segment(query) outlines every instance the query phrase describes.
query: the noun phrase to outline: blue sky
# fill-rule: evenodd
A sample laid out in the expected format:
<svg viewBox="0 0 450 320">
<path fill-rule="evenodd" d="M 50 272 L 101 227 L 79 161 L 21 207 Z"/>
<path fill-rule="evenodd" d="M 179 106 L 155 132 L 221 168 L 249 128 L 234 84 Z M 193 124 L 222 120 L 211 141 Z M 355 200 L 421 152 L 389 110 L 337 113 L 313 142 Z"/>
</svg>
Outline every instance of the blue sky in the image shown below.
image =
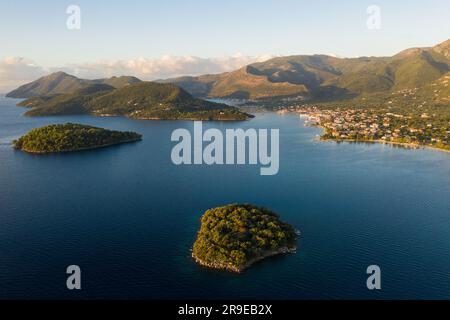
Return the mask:
<svg viewBox="0 0 450 320">
<path fill-rule="evenodd" d="M 71 64 L 85 64 L 104 59 L 132 60 L 141 57 L 157 59 L 165 55 L 178 56 L 194 56 L 207 58 L 232 56 L 240 53 L 245 56 L 306 54 L 323 53 L 349 57 L 367 55 L 391 55 L 406 48 L 418 46 L 430 46 L 450 38 L 450 0 L 374 0 L 370 1 L 360 0 L 335 1 L 323 0 L 308 1 L 302 0 L 175 0 L 153 1 L 116 0 L 112 1 L 98 0 L 42 1 L 0 0 L 0 59 L 7 57 L 23 57 L 44 68 L 59 67 Z M 81 31 L 71 31 L 66 28 L 66 9 L 71 3 L 81 7 Z M 369 30 L 366 26 L 368 6 L 374 4 L 380 6 L 382 14 L 381 30 Z"/>
<path fill-rule="evenodd" d="M 366 55 L 389 55 L 407 47 L 432 45 L 450 37 L 450 1 L 446 0 L 346 1 L 258 0 L 207 0 L 123 1 L 119 0 L 111 1 L 98 0 L 94 1 L 23 1 L 19 0 L 9 1 L 2 0 L 0 6 L 0 37 L 3 43 L 0 50 L 1 56 L 27 56 L 47 65 L 59 63 L 91 61 L 102 58 L 127 59 L 141 56 L 156 57 L 166 54 L 175 55 L 192 55 L 205 57 L 231 55 L 239 52 L 250 55 L 267 54 L 333 53 L 345 56 Z M 65 24 L 67 16 L 65 10 L 69 4 L 78 4 L 82 11 L 82 27 L 80 31 L 68 31 Z M 378 31 L 371 31 L 366 28 L 366 9 L 371 4 L 378 4 L 382 10 L 382 28 Z"/>
</svg>

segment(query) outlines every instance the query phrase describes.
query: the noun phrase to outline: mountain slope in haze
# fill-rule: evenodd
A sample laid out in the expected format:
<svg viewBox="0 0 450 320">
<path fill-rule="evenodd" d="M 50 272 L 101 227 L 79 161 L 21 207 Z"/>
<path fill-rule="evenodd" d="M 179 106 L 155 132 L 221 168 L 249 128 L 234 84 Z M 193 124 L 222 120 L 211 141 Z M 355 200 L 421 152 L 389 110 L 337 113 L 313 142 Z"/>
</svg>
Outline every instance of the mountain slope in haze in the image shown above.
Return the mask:
<svg viewBox="0 0 450 320">
<path fill-rule="evenodd" d="M 137 119 L 178 119 L 201 120 L 244 120 L 253 117 L 227 105 L 207 101 L 195 98 L 184 90 L 173 84 L 164 84 L 149 82 L 137 82 L 118 89 L 106 84 L 94 84 L 83 88 L 71 93 L 36 97 L 23 101 L 19 105 L 31 108 L 25 115 L 32 116 L 42 116 L 76 114 L 91 114 L 101 116 L 124 116 Z"/>
<path fill-rule="evenodd" d="M 439 44 L 432 48 L 433 51 L 440 54 L 444 56 L 448 59 L 450 59 L 450 38 L 449 40 L 445 41 L 440 44 Z"/>
<path fill-rule="evenodd" d="M 288 95 L 303 94 L 307 92 L 306 87 L 302 84 L 281 83 L 273 82 L 266 78 L 252 73 L 249 66 L 234 72 L 226 74 L 216 81 L 209 92 L 209 95 L 213 97 L 221 97 L 243 99 L 258 99 L 271 97 L 275 95 Z"/>
<path fill-rule="evenodd" d="M 88 81 L 80 79 L 74 76 L 69 75 L 63 72 L 57 72 L 44 77 L 43 77 L 28 84 L 26 84 L 12 91 L 6 95 L 6 97 L 15 98 L 28 98 L 43 95 L 57 94 L 64 93 L 72 92 L 81 88 L 84 86 L 88 85 Z"/>
<path fill-rule="evenodd" d="M 81 79 L 63 72 L 56 72 L 32 82 L 24 85 L 12 91 L 6 95 L 6 97 L 15 98 L 30 98 L 40 96 L 46 96 L 56 94 L 64 94 L 71 93 L 88 86 L 95 84 L 106 84 L 116 88 L 120 88 L 127 85 L 140 82 L 138 78 L 126 76 L 118 77 L 114 77 L 107 79 L 89 80 Z"/>
<path fill-rule="evenodd" d="M 398 90 L 423 86 L 438 79 L 450 71 L 450 40 L 431 48 L 415 48 L 406 50 L 392 57 L 339 58 L 323 55 L 278 57 L 264 62 L 253 64 L 239 70 L 223 74 L 194 77 L 186 77 L 164 80 L 163 83 L 175 83 L 194 95 L 194 96 L 216 98 L 232 97 L 248 99 L 262 99 L 270 97 L 284 97 L 300 95 L 306 98 L 317 100 L 326 99 L 333 100 L 368 94 L 386 93 Z"/>
</svg>

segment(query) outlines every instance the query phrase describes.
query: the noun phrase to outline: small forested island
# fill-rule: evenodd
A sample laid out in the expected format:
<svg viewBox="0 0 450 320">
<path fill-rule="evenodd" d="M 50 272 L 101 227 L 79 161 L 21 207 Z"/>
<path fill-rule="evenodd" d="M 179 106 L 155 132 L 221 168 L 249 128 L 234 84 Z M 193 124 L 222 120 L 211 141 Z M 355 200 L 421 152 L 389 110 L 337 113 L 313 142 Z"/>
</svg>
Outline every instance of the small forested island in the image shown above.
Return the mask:
<svg viewBox="0 0 450 320">
<path fill-rule="evenodd" d="M 238 273 L 242 272 L 256 262 L 268 257 L 284 253 L 295 252 L 296 248 L 296 233 L 293 227 L 286 223 L 280 221 L 277 214 L 267 209 L 247 204 L 243 205 L 233 204 L 222 207 L 207 210 L 201 219 L 201 227 L 193 247 L 192 256 L 197 263 L 205 267 Z"/>
<path fill-rule="evenodd" d="M 91 126 L 78 124 L 67 123 L 63 124 L 49 125 L 44 127 L 32 129 L 31 131 L 18 139 L 13 141 L 13 147 L 24 152 L 40 154 L 51 153 L 71 152 L 84 150 L 101 148 L 114 145 L 138 141 L 143 138 L 140 134 L 133 132 L 125 132 L 108 130 Z"/>
</svg>

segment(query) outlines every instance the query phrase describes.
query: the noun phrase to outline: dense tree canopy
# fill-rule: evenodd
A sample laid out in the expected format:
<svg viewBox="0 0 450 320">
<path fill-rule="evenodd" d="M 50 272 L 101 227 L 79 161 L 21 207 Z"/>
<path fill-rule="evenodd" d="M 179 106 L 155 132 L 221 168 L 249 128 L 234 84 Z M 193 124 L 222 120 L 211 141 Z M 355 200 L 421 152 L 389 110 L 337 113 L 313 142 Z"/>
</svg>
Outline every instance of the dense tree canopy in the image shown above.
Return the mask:
<svg viewBox="0 0 450 320">
<path fill-rule="evenodd" d="M 30 132 L 13 142 L 15 148 L 28 152 L 37 153 L 51 153 L 73 151 L 96 148 L 128 142 L 140 140 L 142 135 L 132 132 L 124 132 L 108 130 L 85 125 L 68 123 L 64 124 L 51 125 L 31 130 Z"/>
<path fill-rule="evenodd" d="M 296 236 L 294 229 L 289 225 L 280 221 L 278 215 L 266 209 L 250 205 L 240 205 L 235 204 L 208 210 L 201 219 L 201 227 L 196 241 L 193 248 L 193 257 L 199 262 L 205 265 L 222 269 L 232 269 L 240 271 L 249 265 L 253 261 L 269 253 L 284 249 L 288 250 L 294 248 Z"/>
<path fill-rule="evenodd" d="M 24 101 L 18 105 L 33 108 L 25 113 L 28 116 L 64 115 L 71 114 L 92 114 L 102 116 L 120 115 L 138 119 L 159 119 L 176 120 L 180 119 L 191 120 L 244 120 L 254 117 L 236 108 L 223 104 L 195 98 L 185 91 L 175 85 L 149 82 L 138 82 L 117 89 L 107 84 L 93 84 L 70 93 L 33 97 Z"/>
</svg>

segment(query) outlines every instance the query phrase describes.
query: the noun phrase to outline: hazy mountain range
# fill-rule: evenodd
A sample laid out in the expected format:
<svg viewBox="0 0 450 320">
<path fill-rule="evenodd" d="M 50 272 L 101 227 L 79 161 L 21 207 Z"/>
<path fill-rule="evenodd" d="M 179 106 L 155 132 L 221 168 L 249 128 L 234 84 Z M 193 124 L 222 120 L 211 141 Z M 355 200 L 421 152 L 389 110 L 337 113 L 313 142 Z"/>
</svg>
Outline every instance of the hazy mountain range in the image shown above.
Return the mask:
<svg viewBox="0 0 450 320">
<path fill-rule="evenodd" d="M 56 72 L 32 82 L 19 87 L 18 89 L 12 91 L 5 96 L 15 98 L 29 98 L 43 95 L 47 95 L 69 93 L 75 92 L 75 91 L 94 84 L 106 84 L 116 88 L 120 88 L 126 85 L 141 82 L 138 78 L 130 76 L 114 77 L 106 79 L 90 80 L 81 79 L 63 72 Z"/>
<path fill-rule="evenodd" d="M 207 75 L 196 77 L 182 77 L 163 81 L 177 84 L 196 96 L 203 97 L 227 97 L 249 99 L 258 99 L 279 96 L 303 95 L 307 97 L 321 99 L 325 98 L 338 99 L 366 94 L 394 91 L 409 88 L 414 88 L 423 86 L 439 79 L 450 71 L 450 40 L 430 48 L 416 48 L 405 50 L 394 56 L 390 57 L 339 58 L 325 55 L 303 55 L 274 58 L 265 62 L 252 64 L 236 71 L 215 75 Z"/>
<path fill-rule="evenodd" d="M 273 58 L 265 62 L 252 64 L 235 71 L 221 74 L 174 78 L 159 81 L 163 83 L 173 83 L 185 90 L 195 97 L 204 98 L 222 98 L 261 99 L 279 97 L 292 97 L 301 96 L 306 99 L 319 100 L 337 100 L 369 95 L 377 95 L 401 91 L 405 89 L 428 90 L 431 83 L 437 83 L 445 89 L 448 85 L 447 79 L 450 71 L 450 39 L 438 45 L 428 48 L 414 48 L 405 50 L 391 57 L 340 58 L 324 55 L 303 55 Z M 136 77 L 115 77 L 107 79 L 91 80 L 80 79 L 62 72 L 58 72 L 22 86 L 6 95 L 15 98 L 27 98 L 45 95 L 71 93 L 91 85 L 105 84 L 117 89 L 140 82 Z"/>
</svg>

